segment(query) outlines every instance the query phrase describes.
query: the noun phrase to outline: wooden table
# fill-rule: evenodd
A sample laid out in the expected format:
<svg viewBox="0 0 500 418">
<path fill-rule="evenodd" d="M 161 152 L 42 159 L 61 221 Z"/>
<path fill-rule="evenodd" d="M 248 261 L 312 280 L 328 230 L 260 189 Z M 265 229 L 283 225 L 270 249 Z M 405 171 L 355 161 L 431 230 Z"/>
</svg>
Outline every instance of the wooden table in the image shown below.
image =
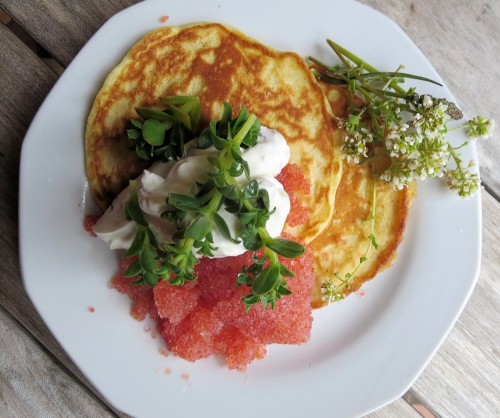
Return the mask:
<svg viewBox="0 0 500 418">
<path fill-rule="evenodd" d="M 32 306 L 22 287 L 18 257 L 17 207 L 19 158 L 22 140 L 36 111 L 64 69 L 94 32 L 113 14 L 137 1 L 131 0 L 81 0 L 77 1 L 45 0 L 30 1 L 0 0 L 0 110 L 0 166 L 2 170 L 0 181 L 0 233 L 2 237 L 2 260 L 0 271 L 0 417 L 71 416 L 86 417 L 123 415 L 108 406 L 80 373 L 52 337 Z M 482 192 L 483 214 L 483 241 L 482 268 L 478 284 L 462 315 L 435 356 L 420 377 L 403 397 L 373 413 L 371 417 L 401 417 L 424 416 L 487 417 L 500 416 L 498 381 L 500 376 L 499 348 L 500 344 L 499 320 L 500 234 L 500 145 L 498 130 L 495 136 L 478 144 L 484 188 Z M 500 2 L 481 0 L 449 0 L 441 2 L 430 0 L 361 0 L 390 17 L 404 29 L 439 72 L 467 115 L 483 114 L 500 121 L 500 72 L 497 65 L 500 52 Z"/>
</svg>

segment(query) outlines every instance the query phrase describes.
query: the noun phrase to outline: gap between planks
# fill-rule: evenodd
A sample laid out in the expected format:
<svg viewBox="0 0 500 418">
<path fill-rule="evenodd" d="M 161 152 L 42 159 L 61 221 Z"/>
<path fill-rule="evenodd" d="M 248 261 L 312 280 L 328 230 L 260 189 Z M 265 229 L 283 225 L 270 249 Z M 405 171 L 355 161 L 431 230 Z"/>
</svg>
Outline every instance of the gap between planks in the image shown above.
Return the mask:
<svg viewBox="0 0 500 418">
<path fill-rule="evenodd" d="M 64 67 L 58 62 L 40 45 L 0 7 L 0 23 L 6 27 L 34 53 L 51 69 L 59 76 L 64 72 Z"/>
</svg>

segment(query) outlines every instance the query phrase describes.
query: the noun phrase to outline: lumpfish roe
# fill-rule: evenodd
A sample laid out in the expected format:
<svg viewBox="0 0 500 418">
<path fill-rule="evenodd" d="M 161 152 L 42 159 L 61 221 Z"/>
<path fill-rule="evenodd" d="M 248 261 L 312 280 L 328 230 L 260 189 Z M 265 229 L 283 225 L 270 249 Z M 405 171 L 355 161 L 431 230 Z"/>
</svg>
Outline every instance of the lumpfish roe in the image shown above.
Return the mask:
<svg viewBox="0 0 500 418">
<path fill-rule="evenodd" d="M 274 309 L 266 309 L 260 304 L 256 304 L 247 312 L 241 298 L 250 292 L 247 286 L 236 286 L 236 277 L 244 265 L 249 266 L 252 262 L 250 252 L 239 256 L 215 259 L 204 258 L 196 267 L 197 280 L 181 287 L 171 285 L 164 281 L 157 284 L 154 288 L 131 285 L 133 279 L 122 277 L 123 273 L 133 260 L 123 260 L 120 271 L 112 281 L 112 286 L 132 299 L 132 315 L 141 321 L 148 314 L 158 322 L 158 329 L 171 352 L 189 361 L 194 361 L 214 355 L 223 356 L 229 369 L 244 370 L 249 363 L 266 355 L 266 346 L 271 343 L 290 344 L 300 344 L 309 341 L 312 326 L 311 303 L 310 295 L 314 280 L 312 252 L 308 249 L 302 257 L 295 259 L 281 259 L 282 263 L 295 273 L 295 278 L 286 278 L 291 294 L 277 301 Z M 294 193 L 308 193 L 309 185 L 297 167 L 289 165 L 282 172 L 279 179 L 292 199 L 291 219 L 304 222 L 307 212 L 296 198 L 293 202 Z"/>
<path fill-rule="evenodd" d="M 148 314 L 155 320 L 158 316 L 158 312 L 154 303 L 153 288 L 146 286 L 141 286 L 133 285 L 132 282 L 137 278 L 130 278 L 123 276 L 123 274 L 129 266 L 136 259 L 130 258 L 126 259 L 122 259 L 120 265 L 120 271 L 113 278 L 111 282 L 111 287 L 128 296 L 132 300 L 131 316 L 140 321 L 144 320 Z"/>
<path fill-rule="evenodd" d="M 295 164 L 288 164 L 276 178 L 283 185 L 285 190 L 289 196 L 290 199 L 291 209 L 286 221 L 289 226 L 296 226 L 305 223 L 308 218 L 308 209 L 302 204 L 296 194 L 301 194 L 306 195 L 310 194 L 310 183 L 304 176 L 299 167 Z"/>
<path fill-rule="evenodd" d="M 84 228 L 90 236 L 95 237 L 97 236 L 93 230 L 94 225 L 96 224 L 100 216 L 96 215 L 86 215 L 84 218 Z"/>
</svg>

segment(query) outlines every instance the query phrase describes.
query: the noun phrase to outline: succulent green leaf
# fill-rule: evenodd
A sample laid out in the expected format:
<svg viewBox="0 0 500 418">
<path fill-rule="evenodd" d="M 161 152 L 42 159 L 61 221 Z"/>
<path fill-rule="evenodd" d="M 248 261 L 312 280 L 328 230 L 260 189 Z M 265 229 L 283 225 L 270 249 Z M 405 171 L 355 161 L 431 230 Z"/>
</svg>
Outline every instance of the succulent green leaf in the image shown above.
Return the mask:
<svg viewBox="0 0 500 418">
<path fill-rule="evenodd" d="M 157 274 L 149 272 L 145 272 L 143 275 L 143 279 L 146 284 L 152 287 L 153 287 L 157 284 L 158 280 L 158 278 Z"/>
<path fill-rule="evenodd" d="M 139 145 L 137 145 L 136 148 L 136 152 L 141 159 L 148 160 L 150 159 L 151 155 L 149 151 L 143 147 Z"/>
<path fill-rule="evenodd" d="M 186 195 L 174 193 L 170 193 L 168 196 L 168 204 L 173 207 L 179 210 L 189 212 L 199 212 L 201 208 L 200 204 L 198 200 L 195 196 L 190 195 Z"/>
<path fill-rule="evenodd" d="M 201 133 L 199 137 L 198 138 L 197 145 L 199 149 L 205 149 L 209 148 L 212 144 L 212 140 L 210 128 L 205 128 Z"/>
<path fill-rule="evenodd" d="M 139 260 L 136 260 L 128 267 L 124 273 L 124 276 L 127 277 L 132 277 L 137 275 L 143 272 L 144 270 Z"/>
<path fill-rule="evenodd" d="M 149 108 L 137 108 L 135 109 L 138 115 L 145 120 L 152 119 L 163 122 L 166 121 L 172 122 L 173 120 L 172 116 L 171 116 L 164 112 L 157 109 Z"/>
<path fill-rule="evenodd" d="M 137 183 L 134 179 L 129 182 L 129 187 L 130 197 L 125 207 L 125 210 L 127 218 L 132 219 L 136 223 L 141 226 L 147 227 L 148 225 L 146 221 L 143 213 L 139 205 L 137 193 Z"/>
<path fill-rule="evenodd" d="M 142 249 L 145 243 L 146 235 L 145 229 L 139 227 L 137 230 L 131 245 L 127 250 L 124 255 L 125 258 L 133 256 L 138 254 Z"/>
<path fill-rule="evenodd" d="M 282 264 L 280 266 L 280 271 L 282 275 L 282 276 L 287 277 L 295 277 L 295 273 L 294 272 L 290 270 Z"/>
<path fill-rule="evenodd" d="M 200 240 L 204 239 L 207 234 L 211 231 L 212 226 L 209 220 L 204 215 L 200 215 L 187 227 L 185 234 L 186 237 L 191 238 L 195 240 Z"/>
<path fill-rule="evenodd" d="M 139 255 L 140 264 L 145 271 L 151 273 L 155 273 L 158 267 L 158 261 L 156 257 L 157 256 L 155 248 L 149 244 L 146 244 L 143 249 Z"/>
<path fill-rule="evenodd" d="M 128 128 L 127 133 L 128 138 L 133 139 L 139 139 L 141 136 L 141 132 L 136 129 L 129 129 Z"/>
<path fill-rule="evenodd" d="M 223 236 L 228 240 L 236 244 L 238 244 L 240 241 L 236 239 L 232 238 L 229 228 L 226 222 L 223 218 L 219 213 L 215 212 L 213 214 L 213 220 L 216 226 Z"/>
<path fill-rule="evenodd" d="M 257 181 L 255 180 L 251 180 L 245 187 L 243 191 L 243 199 L 247 199 L 246 200 L 254 198 L 258 196 L 259 190 L 259 185 Z"/>
<path fill-rule="evenodd" d="M 166 128 L 164 123 L 155 119 L 149 119 L 144 122 L 143 127 L 143 131 L 142 129 L 144 139 L 151 145 L 156 146 L 164 145 Z"/>
<path fill-rule="evenodd" d="M 254 295 L 261 296 L 265 295 L 275 288 L 280 279 L 280 269 L 278 265 L 271 264 L 268 268 L 264 269 L 260 274 L 258 274 L 252 286 L 252 291 Z"/>
<path fill-rule="evenodd" d="M 282 296 L 287 296 L 292 294 L 292 293 L 288 288 L 284 286 L 280 286 L 278 290 L 278 294 Z"/>
<path fill-rule="evenodd" d="M 305 251 L 305 247 L 298 243 L 294 241 L 283 239 L 277 238 L 265 242 L 266 246 L 278 254 L 284 257 L 289 258 L 295 258 L 301 256 Z"/>
</svg>

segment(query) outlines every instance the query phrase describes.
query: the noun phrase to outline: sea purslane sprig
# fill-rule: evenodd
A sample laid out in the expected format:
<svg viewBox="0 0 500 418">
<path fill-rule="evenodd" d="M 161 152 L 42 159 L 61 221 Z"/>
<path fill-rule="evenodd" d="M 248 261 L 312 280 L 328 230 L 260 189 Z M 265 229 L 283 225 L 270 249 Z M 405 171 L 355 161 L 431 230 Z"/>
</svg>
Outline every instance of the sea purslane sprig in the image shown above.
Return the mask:
<svg viewBox="0 0 500 418">
<path fill-rule="evenodd" d="M 204 183 L 197 183 L 197 189 L 185 194 L 171 193 L 166 197 L 167 210 L 160 215 L 165 221 L 176 225 L 177 230 L 172 243 L 158 242 L 148 226 L 138 202 L 136 181 L 130 183 L 130 198 L 126 206 L 126 216 L 136 222 L 136 235 L 125 257 L 138 257 L 127 270 L 125 276 L 137 276 L 134 284 L 155 286 L 158 281 L 165 280 L 174 285 L 181 285 L 197 279 L 195 268 L 201 256 L 212 256 L 215 249 L 212 232 L 216 228 L 226 239 L 236 243 L 242 243 L 245 249 L 253 252 L 254 264 L 243 268 L 235 280 L 237 286 L 244 284 L 250 288 L 250 293 L 242 298 L 247 310 L 257 303 L 274 308 L 276 301 L 282 297 L 291 294 L 285 278 L 294 276 L 279 260 L 278 255 L 287 258 L 299 257 L 306 250 L 302 245 L 290 240 L 270 237 L 265 225 L 275 210 L 270 205 L 268 192 L 260 187 L 257 181 L 251 179 L 249 166 L 242 156 L 242 149 L 255 146 L 260 129 L 260 123 L 255 115 L 251 114 L 243 107 L 239 115 L 232 120 L 232 107 L 226 102 L 220 121 L 212 121 L 209 126 L 201 132 L 197 142 L 198 148 L 204 149 L 214 147 L 220 154 L 209 157 L 212 167 L 209 180 Z M 233 238 L 226 222 L 219 212 L 222 207 L 237 217 L 240 222 L 238 235 Z M 163 142 L 159 145 L 163 150 L 177 144 L 176 138 L 170 137 L 174 144 L 162 136 Z M 156 147 L 150 156 L 166 158 L 164 153 L 155 154 Z M 146 111 L 142 113 L 155 118 L 159 114 Z M 178 159 L 183 155 L 169 154 L 169 159 Z M 247 182 L 237 181 L 243 174 Z M 183 98 L 192 104 L 191 98 Z"/>
<path fill-rule="evenodd" d="M 165 96 L 158 99 L 165 108 L 161 110 L 147 107 L 135 107 L 136 113 L 143 119 L 131 119 L 131 127 L 127 131 L 128 138 L 139 157 L 144 160 L 161 159 L 165 161 L 177 159 L 183 157 L 185 144 L 194 138 L 198 128 L 201 110 L 199 97 L 194 96 Z"/>
<path fill-rule="evenodd" d="M 360 164 L 371 159 L 374 148 L 371 143 L 380 143 L 384 145 L 386 153 L 390 158 L 391 164 L 379 178 L 393 184 L 396 188 L 401 189 L 417 178 L 424 180 L 439 177 L 444 178 L 450 189 L 464 197 L 471 196 L 479 187 L 479 176 L 474 170 L 473 162 L 463 163 L 459 150 L 470 141 L 454 147 L 447 138 L 447 134 L 458 129 L 465 129 L 469 139 L 488 138 L 491 134 L 495 125 L 494 121 L 479 115 L 456 127 L 449 128 L 450 121 L 463 119 L 463 115 L 456 105 L 444 99 L 436 98 L 427 94 L 418 94 L 413 87 L 406 91 L 399 85 L 406 79 L 414 79 L 439 84 L 430 79 L 402 72 L 402 65 L 395 72 L 381 72 L 354 54 L 331 40 L 326 41 L 340 60 L 341 64 L 330 66 L 312 57 L 309 58 L 314 65 L 313 71 L 318 79 L 329 83 L 346 85 L 348 92 L 348 117 L 339 120 L 339 126 L 345 130 L 343 156 L 349 163 Z"/>
</svg>

